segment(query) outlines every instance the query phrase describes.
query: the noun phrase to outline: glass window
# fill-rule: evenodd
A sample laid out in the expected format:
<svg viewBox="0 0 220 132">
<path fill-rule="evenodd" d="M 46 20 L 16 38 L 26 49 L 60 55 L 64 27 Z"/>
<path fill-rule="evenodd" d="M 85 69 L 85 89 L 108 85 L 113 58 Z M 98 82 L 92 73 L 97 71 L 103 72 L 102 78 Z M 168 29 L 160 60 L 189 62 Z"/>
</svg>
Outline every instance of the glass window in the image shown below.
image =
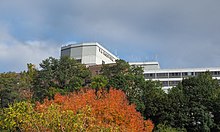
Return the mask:
<svg viewBox="0 0 220 132">
<path fill-rule="evenodd" d="M 156 76 L 157 74 L 157 78 L 168 78 L 168 73 L 157 73 Z"/>
<path fill-rule="evenodd" d="M 76 59 L 77 62 L 81 63 L 82 61 L 82 59 Z"/>
<path fill-rule="evenodd" d="M 213 71 L 210 73 L 214 76 L 220 76 L 220 71 Z"/>
<path fill-rule="evenodd" d="M 173 73 L 169 73 L 169 76 L 170 78 L 175 77 L 179 77 L 177 78 L 181 77 L 181 72 L 175 72 Z"/>
<path fill-rule="evenodd" d="M 147 73 L 145 74 L 144 75 L 145 79 L 151 79 L 155 78 L 155 74 L 153 73 Z"/>
</svg>

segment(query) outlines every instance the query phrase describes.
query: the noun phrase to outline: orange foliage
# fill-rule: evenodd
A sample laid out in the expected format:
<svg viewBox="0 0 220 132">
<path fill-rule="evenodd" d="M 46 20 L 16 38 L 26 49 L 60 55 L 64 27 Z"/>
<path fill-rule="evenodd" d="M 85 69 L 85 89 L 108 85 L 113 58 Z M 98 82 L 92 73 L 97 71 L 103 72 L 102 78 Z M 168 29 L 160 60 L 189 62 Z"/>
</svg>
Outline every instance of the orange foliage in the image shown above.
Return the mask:
<svg viewBox="0 0 220 132">
<path fill-rule="evenodd" d="M 146 132 L 152 132 L 154 128 L 154 126 L 153 122 L 149 119 L 146 121 L 145 122 L 146 128 Z"/>
<path fill-rule="evenodd" d="M 75 114 L 80 111 L 84 110 L 84 109 L 89 107 L 91 110 L 90 116 L 94 118 L 93 122 L 89 122 L 90 124 L 88 125 L 94 125 L 105 128 L 118 128 L 113 130 L 138 132 L 145 131 L 150 132 L 152 131 L 154 127 L 153 123 L 149 120 L 145 121 L 139 112 L 136 111 L 135 106 L 136 105 L 129 105 L 125 94 L 120 90 L 110 89 L 110 91 L 109 92 L 100 90 L 96 95 L 94 90 L 91 89 L 86 91 L 85 92 L 73 93 L 67 96 L 63 96 L 59 94 L 55 94 L 54 100 L 47 100 L 42 104 L 38 103 L 36 107 L 36 109 L 42 112 L 47 111 L 47 108 L 52 104 L 59 104 L 60 108 L 65 111 L 66 110 L 70 110 L 74 112 Z"/>
</svg>

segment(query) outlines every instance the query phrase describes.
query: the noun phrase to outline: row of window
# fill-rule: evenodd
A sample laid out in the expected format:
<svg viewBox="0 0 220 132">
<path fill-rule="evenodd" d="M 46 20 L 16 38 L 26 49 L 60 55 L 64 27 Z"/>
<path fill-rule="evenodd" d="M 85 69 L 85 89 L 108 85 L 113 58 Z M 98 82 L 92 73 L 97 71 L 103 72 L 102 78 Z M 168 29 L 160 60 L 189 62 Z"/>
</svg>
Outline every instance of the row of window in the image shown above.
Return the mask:
<svg viewBox="0 0 220 132">
<path fill-rule="evenodd" d="M 181 78 L 189 76 L 196 76 L 200 74 L 201 74 L 206 72 L 175 72 L 171 73 L 148 73 L 144 74 L 145 78 L 147 79 L 162 78 Z M 209 72 L 211 73 L 213 77 L 220 77 L 220 71 L 211 71 L 213 72 Z"/>
<path fill-rule="evenodd" d="M 170 86 L 176 86 L 182 81 L 161 81 L 163 87 Z M 220 80 L 218 80 L 219 85 L 220 84 Z"/>
</svg>

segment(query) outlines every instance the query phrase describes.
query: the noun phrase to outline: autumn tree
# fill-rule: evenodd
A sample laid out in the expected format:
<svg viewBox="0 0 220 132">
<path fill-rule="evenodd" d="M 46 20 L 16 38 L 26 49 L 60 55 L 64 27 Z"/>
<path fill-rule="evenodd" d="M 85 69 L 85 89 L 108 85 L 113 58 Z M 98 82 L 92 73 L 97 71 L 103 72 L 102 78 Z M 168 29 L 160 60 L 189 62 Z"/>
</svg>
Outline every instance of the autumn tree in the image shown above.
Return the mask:
<svg viewBox="0 0 220 132">
<path fill-rule="evenodd" d="M 91 111 L 89 107 L 85 107 L 76 113 L 75 112 L 74 114 L 72 110 L 62 110 L 59 104 L 52 104 L 47 106 L 47 108 L 39 110 L 39 106 L 37 106 L 37 110 L 31 103 L 27 102 L 18 102 L 4 109 L 4 113 L 0 116 L 0 131 L 22 131 L 27 132 L 31 131 L 35 132 L 40 131 L 90 131 L 107 131 L 107 129 L 101 128 L 97 126 L 89 125 L 87 125 L 87 123 L 91 123 L 95 119 L 90 116 Z"/>
<path fill-rule="evenodd" d="M 97 98 L 97 95 L 95 94 L 95 90 L 89 90 L 84 93 L 75 93 L 68 96 L 56 95 L 54 99 L 54 100 L 49 101 L 50 103 L 46 103 L 39 105 L 39 108 L 44 108 L 48 106 L 46 105 L 56 103 L 61 104 L 62 109 L 67 110 L 71 110 L 75 113 L 81 109 L 87 106 L 91 107 L 91 115 L 97 120 L 93 122 L 99 126 L 105 128 L 111 128 L 118 129 L 121 131 L 144 131 L 146 128 L 146 123 L 140 113 L 136 112 L 135 107 L 134 105 L 129 105 L 128 100 L 127 102 L 126 95 L 120 90 L 109 89 L 111 90 L 109 92 L 105 91 L 105 95 L 101 94 L 101 98 Z M 148 125 L 153 129 L 152 126 Z"/>
<path fill-rule="evenodd" d="M 35 109 L 31 104 L 23 102 L 14 104 L 9 108 L 5 109 L 5 114 L 0 118 L 2 119 L 0 123 L 1 128 L 5 130 L 38 131 L 123 131 L 125 132 L 130 131 L 139 132 L 144 131 L 151 132 L 154 127 L 153 123 L 149 120 L 145 121 L 139 112 L 136 111 L 134 105 L 129 105 L 125 94 L 120 90 L 111 89 L 99 98 L 96 97 L 95 90 L 89 89 L 90 90 L 83 91 L 62 96 L 63 95 L 57 94 L 55 95 L 54 100 L 45 100 L 43 104 L 37 103 Z"/>
</svg>

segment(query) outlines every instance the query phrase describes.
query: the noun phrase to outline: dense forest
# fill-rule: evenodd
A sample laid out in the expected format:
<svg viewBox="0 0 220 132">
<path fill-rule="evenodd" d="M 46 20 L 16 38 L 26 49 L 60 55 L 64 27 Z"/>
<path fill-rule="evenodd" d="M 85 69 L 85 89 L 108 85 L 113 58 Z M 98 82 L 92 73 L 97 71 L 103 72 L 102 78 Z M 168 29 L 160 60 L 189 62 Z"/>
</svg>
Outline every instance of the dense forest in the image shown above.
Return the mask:
<svg viewBox="0 0 220 132">
<path fill-rule="evenodd" d="M 27 70 L 19 73 L 9 72 L 0 74 L 0 131 L 126 131 L 134 131 L 139 132 L 144 131 L 149 132 L 153 131 L 160 132 L 193 131 L 192 132 L 202 131 L 206 132 L 211 131 L 220 131 L 220 87 L 218 81 L 212 78 L 209 72 L 194 77 L 186 78 L 177 86 L 170 89 L 167 93 L 163 91 L 161 83 L 156 81 L 145 80 L 142 68 L 137 66 L 130 66 L 125 60 L 117 60 L 115 64 L 107 65 L 109 64 L 102 65 L 100 75 L 92 76 L 88 68 L 84 65 L 71 58 L 65 57 L 58 59 L 50 57 L 42 61 L 38 70 L 33 64 L 27 64 Z"/>
</svg>

